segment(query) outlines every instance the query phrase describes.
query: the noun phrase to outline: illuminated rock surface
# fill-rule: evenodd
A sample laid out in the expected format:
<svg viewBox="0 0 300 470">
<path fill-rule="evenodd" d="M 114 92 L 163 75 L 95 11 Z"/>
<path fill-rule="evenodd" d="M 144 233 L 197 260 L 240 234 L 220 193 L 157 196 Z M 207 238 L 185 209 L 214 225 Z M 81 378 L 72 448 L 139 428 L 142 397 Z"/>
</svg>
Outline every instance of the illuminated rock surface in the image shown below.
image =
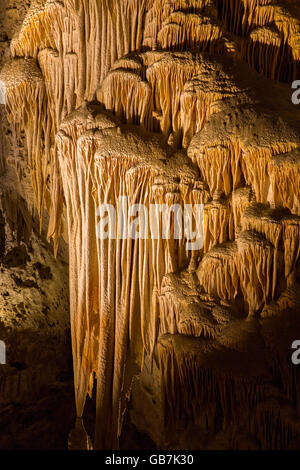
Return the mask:
<svg viewBox="0 0 300 470">
<path fill-rule="evenodd" d="M 47 232 L 58 260 L 47 259 L 47 263 L 60 272 L 61 248 L 67 242 L 69 253 L 71 329 L 77 421 L 69 437 L 69 448 L 115 449 L 132 445 L 125 437 L 129 422 L 161 448 L 238 449 L 283 449 L 296 447 L 300 431 L 300 371 L 291 362 L 291 343 L 300 336 L 299 305 L 300 283 L 300 111 L 291 101 L 291 82 L 300 78 L 300 9 L 297 0 L 173 0 L 165 3 L 160 0 L 33 0 L 10 41 L 10 58 L 5 44 L 11 37 L 3 38 L 1 81 L 5 84 L 6 112 L 11 134 L 3 140 L 1 166 L 6 188 L 17 187 L 19 215 L 11 210 L 6 193 L 2 196 L 5 219 L 17 232 L 21 223 L 24 250 L 28 243 L 33 210 Z M 204 248 L 195 252 L 186 250 L 186 239 L 123 239 L 101 240 L 97 239 L 98 206 L 105 203 L 116 205 L 119 196 L 127 196 L 130 204 L 204 205 Z M 49 298 L 46 302 L 59 324 L 66 313 L 51 304 L 51 296 L 68 295 L 57 274 L 56 284 L 44 288 Z M 87 395 L 94 398 L 94 410 L 85 416 Z M 1 310 L 0 321 L 9 324 L 10 312 Z M 18 138 L 24 148 L 25 160 L 19 157 Z M 32 326 L 38 321 L 39 313 L 32 310 Z M 31 306 L 32 299 L 23 294 L 23 303 Z M 6 127 L 3 110 L 2 134 Z M 85 428 L 95 433 L 88 438 Z"/>
</svg>

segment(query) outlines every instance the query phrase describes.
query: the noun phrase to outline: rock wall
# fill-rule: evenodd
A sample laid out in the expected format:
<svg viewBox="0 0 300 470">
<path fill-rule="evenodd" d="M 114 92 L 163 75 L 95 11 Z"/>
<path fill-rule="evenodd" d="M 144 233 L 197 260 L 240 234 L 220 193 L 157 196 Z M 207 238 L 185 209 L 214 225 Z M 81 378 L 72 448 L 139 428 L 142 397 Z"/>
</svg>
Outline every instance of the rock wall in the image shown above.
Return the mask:
<svg viewBox="0 0 300 470">
<path fill-rule="evenodd" d="M 55 255 L 64 239 L 69 245 L 71 327 L 77 419 L 76 431 L 70 435 L 70 447 L 92 447 L 82 425 L 87 395 L 95 396 L 95 435 L 91 437 L 95 448 L 118 448 L 124 417 L 150 436 L 157 446 L 167 448 L 254 448 L 274 449 L 296 447 L 299 437 L 299 370 L 291 363 L 291 345 L 300 329 L 298 314 L 299 296 L 300 181 L 299 177 L 300 111 L 291 101 L 291 82 L 300 75 L 300 12 L 297 1 L 207 0 L 176 0 L 166 3 L 155 0 L 69 0 L 59 1 L 34 0 L 10 41 L 10 59 L 5 58 L 0 77 L 5 86 L 6 111 L 15 142 L 24 141 L 27 173 L 25 177 L 14 147 L 12 161 L 25 202 L 39 216 L 41 228 L 48 225 L 48 240 L 52 239 Z M 100 241 L 97 233 L 99 204 L 116 204 L 120 196 L 126 196 L 131 204 L 192 206 L 192 222 L 196 223 L 195 205 L 204 204 L 204 247 L 192 252 L 186 249 L 186 239 L 163 239 L 159 220 L 159 235 L 156 239 L 120 237 Z"/>
<path fill-rule="evenodd" d="M 64 448 L 66 444 L 66 435 L 73 423 L 74 415 L 70 345 L 68 270 L 68 254 L 66 248 L 61 245 L 59 256 L 56 260 L 53 255 L 53 247 L 47 242 L 45 229 L 40 233 L 40 222 L 34 204 L 34 192 L 28 164 L 28 150 L 23 130 L 8 122 L 5 104 L 0 103 L 0 239 L 0 338 L 6 345 L 6 365 L 0 365 L 0 449 L 31 449 Z M 0 64 L 6 63 L 10 58 L 10 42 L 18 26 L 23 21 L 30 2 L 10 1 L 0 3 Z"/>
</svg>

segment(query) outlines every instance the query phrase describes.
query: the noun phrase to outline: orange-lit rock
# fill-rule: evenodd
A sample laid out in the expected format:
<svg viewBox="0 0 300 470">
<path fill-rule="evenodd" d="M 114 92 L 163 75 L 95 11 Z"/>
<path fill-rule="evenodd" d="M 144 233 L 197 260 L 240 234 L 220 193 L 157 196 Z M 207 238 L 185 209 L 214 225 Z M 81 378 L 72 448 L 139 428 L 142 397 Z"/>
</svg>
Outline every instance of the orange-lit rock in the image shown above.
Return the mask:
<svg viewBox="0 0 300 470">
<path fill-rule="evenodd" d="M 277 449 L 293 447 L 299 432 L 299 369 L 295 371 L 289 361 L 291 343 L 300 333 L 299 314 L 300 250 L 300 109 L 291 102 L 291 82 L 300 78 L 300 10 L 297 0 L 170 0 L 34 0 L 10 42 L 11 59 L 3 61 L 0 78 L 5 87 L 6 111 L 15 141 L 25 133 L 25 151 L 31 178 L 31 196 L 26 192 L 14 145 L 14 164 L 22 203 L 37 211 L 42 231 L 47 219 L 48 236 L 57 255 L 62 237 L 69 245 L 70 312 L 77 424 L 69 437 L 69 448 L 117 449 L 128 415 L 141 432 L 149 434 L 159 448 L 176 449 L 191 445 L 200 448 L 256 448 Z M 196 205 L 203 204 L 204 246 L 194 251 L 187 250 L 187 237 L 163 239 L 161 220 L 157 219 L 159 236 L 132 240 L 129 236 L 100 240 L 97 232 L 100 204 L 117 205 L 118 198 L 126 196 L 131 204 L 142 204 L 148 209 L 155 204 L 192 208 L 191 219 L 196 225 Z M 88 437 L 84 423 L 87 396 L 94 397 L 95 435 Z M 26 217 L 23 238 L 28 242 L 33 214 Z M 22 217 L 13 213 L 11 224 L 17 227 Z M 170 232 L 175 226 L 174 217 L 169 219 Z M 12 159 L 3 159 L 3 172 Z M 11 212 L 7 203 L 2 211 Z"/>
</svg>

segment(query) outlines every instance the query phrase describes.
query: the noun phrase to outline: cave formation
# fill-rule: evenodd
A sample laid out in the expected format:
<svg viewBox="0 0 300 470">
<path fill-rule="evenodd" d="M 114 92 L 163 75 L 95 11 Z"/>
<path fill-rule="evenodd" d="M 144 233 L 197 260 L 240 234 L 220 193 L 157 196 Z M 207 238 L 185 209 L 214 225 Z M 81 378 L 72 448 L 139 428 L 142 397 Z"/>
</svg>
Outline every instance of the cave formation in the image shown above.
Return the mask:
<svg viewBox="0 0 300 470">
<path fill-rule="evenodd" d="M 0 12 L 1 60 L 0 82 L 5 103 L 1 106 L 0 179 L 1 200 L 0 227 L 1 284 L 0 297 L 0 340 L 17 343 L 16 349 L 28 366 L 14 362 L 0 369 L 0 408 L 25 401 L 26 392 L 41 383 L 58 382 L 50 365 L 71 348 L 68 342 L 68 314 L 70 321 L 77 423 L 70 410 L 69 449 L 116 449 L 132 445 L 125 440 L 129 427 L 160 449 L 300 449 L 300 367 L 291 362 L 293 340 L 300 340 L 300 106 L 292 103 L 292 82 L 300 78 L 300 8 L 298 0 L 34 0 L 27 2 L 4 0 Z M 204 205 L 204 247 L 195 252 L 186 249 L 186 239 L 134 239 L 117 236 L 103 241 L 97 235 L 99 204 L 114 204 L 125 195 L 131 204 L 156 205 Z M 41 338 L 28 345 L 38 330 Z"/>
</svg>

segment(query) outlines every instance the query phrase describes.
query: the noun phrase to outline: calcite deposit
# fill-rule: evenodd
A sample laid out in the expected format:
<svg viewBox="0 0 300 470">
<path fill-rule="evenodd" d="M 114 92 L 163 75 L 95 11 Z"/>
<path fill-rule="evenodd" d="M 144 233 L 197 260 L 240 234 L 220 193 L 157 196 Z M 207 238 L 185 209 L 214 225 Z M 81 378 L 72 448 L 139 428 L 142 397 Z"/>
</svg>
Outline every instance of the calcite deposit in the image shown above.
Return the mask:
<svg viewBox="0 0 300 470">
<path fill-rule="evenodd" d="M 298 0 L 151 0 L 32 0 L 24 19 L 16 22 L 9 52 L 5 49 L 0 77 L 13 142 L 24 142 L 27 168 L 21 168 L 16 144 L 8 160 L 2 150 L 3 179 L 7 171 L 14 172 L 18 198 L 10 223 L 14 231 L 23 223 L 22 242 L 29 243 L 32 220 L 37 217 L 60 263 L 60 246 L 68 243 L 70 312 L 75 396 L 77 415 L 75 428 L 69 435 L 69 449 L 117 449 L 123 441 L 127 421 L 152 439 L 153 445 L 167 449 L 277 449 L 300 448 L 300 368 L 291 362 L 293 340 L 300 339 L 300 107 L 292 103 L 292 82 L 300 78 L 300 9 Z M 120 215 L 119 199 L 125 197 L 129 204 L 141 204 L 148 210 L 155 205 L 191 207 L 191 224 L 197 224 L 197 206 L 203 205 L 203 246 L 189 250 L 187 235 L 163 237 L 162 220 L 157 216 L 157 236 L 125 237 L 118 221 L 115 235 L 101 240 L 98 232 L 101 204 L 111 204 Z M 94 434 L 88 437 L 84 423 L 87 397 L 94 398 Z M 3 211 L 9 215 L 8 198 L 3 195 Z M 171 234 L 175 225 L 175 214 L 168 219 Z"/>
</svg>

